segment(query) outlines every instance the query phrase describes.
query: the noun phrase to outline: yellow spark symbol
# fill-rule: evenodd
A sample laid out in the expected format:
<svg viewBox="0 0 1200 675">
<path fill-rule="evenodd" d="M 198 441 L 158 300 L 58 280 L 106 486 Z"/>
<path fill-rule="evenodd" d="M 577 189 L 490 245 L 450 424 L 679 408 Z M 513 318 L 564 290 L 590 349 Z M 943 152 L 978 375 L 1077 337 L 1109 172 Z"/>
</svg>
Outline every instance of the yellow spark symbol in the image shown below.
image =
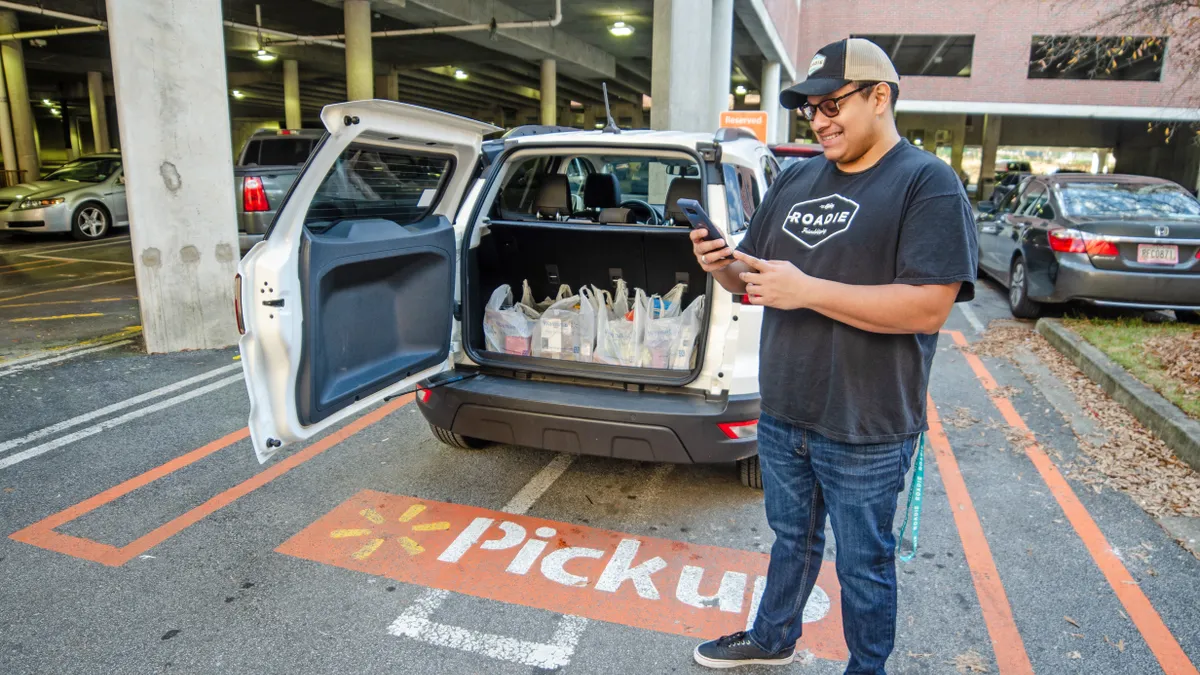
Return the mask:
<svg viewBox="0 0 1200 675">
<path fill-rule="evenodd" d="M 355 560 L 365 560 L 373 554 L 385 543 L 385 539 L 374 537 L 350 556 Z M 369 528 L 343 528 L 330 531 L 330 537 L 336 539 L 367 537 L 373 534 L 373 530 Z M 407 536 L 401 536 L 396 541 L 409 556 L 418 555 L 426 550 L 418 542 Z M 444 521 L 412 525 L 410 529 L 414 532 L 428 532 L 448 530 L 451 523 Z M 409 507 L 397 520 L 402 523 L 408 523 L 425 511 L 427 507 L 421 504 L 416 504 Z M 358 513 L 373 525 L 383 525 L 387 520 L 377 511 L 367 507 Z"/>
</svg>

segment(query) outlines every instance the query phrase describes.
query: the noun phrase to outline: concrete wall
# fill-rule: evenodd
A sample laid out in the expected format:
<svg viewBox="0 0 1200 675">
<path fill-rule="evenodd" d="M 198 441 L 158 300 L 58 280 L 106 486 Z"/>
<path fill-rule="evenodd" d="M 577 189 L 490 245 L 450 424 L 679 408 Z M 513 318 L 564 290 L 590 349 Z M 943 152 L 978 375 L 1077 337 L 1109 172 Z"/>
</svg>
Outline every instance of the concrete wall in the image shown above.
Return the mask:
<svg viewBox="0 0 1200 675">
<path fill-rule="evenodd" d="M 1000 142 L 1001 146 L 1033 146 L 1110 148 L 1117 144 L 1121 122 L 1106 120 L 1004 116 Z M 959 115 L 902 113 L 897 117 L 897 125 L 902 134 L 914 129 L 925 129 L 931 136 L 936 129 L 955 130 Z M 982 141 L 982 115 L 973 115 L 965 137 L 965 145 L 980 145 Z"/>
<path fill-rule="evenodd" d="M 862 0 L 850 3 L 839 0 L 805 0 L 802 7 L 800 53 L 811 54 L 827 43 L 856 34 L 966 34 L 975 36 L 972 72 L 971 77 L 902 77 L 900 98 L 909 100 L 1122 105 L 1155 107 L 1180 105 L 1200 100 L 1200 82 L 1184 82 L 1185 71 L 1168 54 L 1162 82 L 1133 82 L 1029 79 L 1027 73 L 1032 35 L 1069 34 L 1094 21 L 1106 8 L 1111 11 L 1111 3 L 1098 3 L 1090 7 L 1080 3 L 1048 2 L 1044 0 L 1008 0 L 1001 4 L 964 0 Z M 1149 29 L 1146 34 L 1162 34 Z M 1174 104 L 1171 98 L 1178 89 Z"/>
<path fill-rule="evenodd" d="M 802 3 L 798 0 L 763 0 L 763 4 L 772 20 L 798 73 L 797 77 L 801 77 L 806 70 L 810 59 L 816 47 L 809 51 L 803 51 L 801 21 Z M 807 2 L 802 7 L 807 12 Z"/>
<path fill-rule="evenodd" d="M 1171 142 L 1166 142 L 1165 127 L 1148 130 L 1146 124 L 1138 122 L 1127 122 L 1120 125 L 1114 151 L 1116 161 L 1115 172 L 1152 176 L 1173 180 L 1191 190 L 1197 187 L 1200 165 L 1200 147 L 1192 140 L 1194 133 L 1186 128 L 1180 130 Z"/>
</svg>

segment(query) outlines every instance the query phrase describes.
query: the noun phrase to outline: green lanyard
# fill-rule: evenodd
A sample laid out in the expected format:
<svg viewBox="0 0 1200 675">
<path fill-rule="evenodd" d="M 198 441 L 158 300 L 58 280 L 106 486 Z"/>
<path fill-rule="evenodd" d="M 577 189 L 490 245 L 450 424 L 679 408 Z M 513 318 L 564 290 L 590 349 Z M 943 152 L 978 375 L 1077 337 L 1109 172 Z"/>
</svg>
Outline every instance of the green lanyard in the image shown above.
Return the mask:
<svg viewBox="0 0 1200 675">
<path fill-rule="evenodd" d="M 917 551 L 920 519 L 923 496 L 924 468 L 924 433 L 919 436 L 919 443 L 913 477 L 909 492 L 904 520 L 901 527 L 898 549 L 902 546 L 904 533 L 911 513 L 912 519 L 912 550 L 908 555 L 901 554 L 897 555 L 901 561 L 908 562 L 914 558 Z"/>
</svg>

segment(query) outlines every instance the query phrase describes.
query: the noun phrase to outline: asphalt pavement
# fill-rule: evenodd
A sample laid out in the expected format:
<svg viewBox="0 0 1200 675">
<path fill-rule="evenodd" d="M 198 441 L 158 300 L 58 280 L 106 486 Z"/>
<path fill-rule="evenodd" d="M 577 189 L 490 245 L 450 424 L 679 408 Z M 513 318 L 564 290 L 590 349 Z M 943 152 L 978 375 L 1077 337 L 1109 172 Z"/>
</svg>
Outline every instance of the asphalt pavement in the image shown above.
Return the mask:
<svg viewBox="0 0 1200 675">
<path fill-rule="evenodd" d="M 434 440 L 415 406 L 401 398 L 259 466 L 244 432 L 248 403 L 235 350 L 147 356 L 133 342 L 107 341 L 106 349 L 52 361 L 49 353 L 0 366 L 0 672 L 7 673 L 467 673 L 701 673 L 690 657 L 695 642 L 746 622 L 772 539 L 759 492 L 740 486 L 734 466 L 659 465 L 503 447 L 472 451 L 450 449 Z M 1060 471 L 1077 453 L 1070 404 L 1005 360 L 967 356 L 953 343 L 974 340 L 990 319 L 1009 318 L 1001 291 L 981 283 L 977 301 L 953 313 L 939 347 L 930 393 L 939 419 L 928 436 L 924 508 L 916 559 L 899 565 L 900 617 L 891 673 L 1195 674 L 1200 648 L 1200 563 L 1125 495 L 1076 483 Z M 807 617 L 800 660 L 782 672 L 833 674 L 845 669 L 833 538 Z M 1024 450 L 1008 442 L 1005 427 L 1027 425 L 1039 444 Z M 117 333 L 130 324 L 116 321 L 99 333 Z"/>
</svg>

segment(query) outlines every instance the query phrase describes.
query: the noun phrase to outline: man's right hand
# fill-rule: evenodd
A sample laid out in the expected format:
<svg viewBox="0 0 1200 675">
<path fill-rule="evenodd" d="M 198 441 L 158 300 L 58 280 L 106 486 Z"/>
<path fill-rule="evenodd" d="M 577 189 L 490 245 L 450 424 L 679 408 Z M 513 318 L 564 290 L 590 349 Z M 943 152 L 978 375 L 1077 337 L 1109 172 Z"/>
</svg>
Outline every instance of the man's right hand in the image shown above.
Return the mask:
<svg viewBox="0 0 1200 675">
<path fill-rule="evenodd" d="M 703 241 L 708 234 L 706 230 L 692 230 L 689 235 L 693 243 L 693 251 L 702 269 L 707 273 L 713 273 L 724 269 L 734 262 L 733 251 L 722 239 L 711 241 Z"/>
</svg>

